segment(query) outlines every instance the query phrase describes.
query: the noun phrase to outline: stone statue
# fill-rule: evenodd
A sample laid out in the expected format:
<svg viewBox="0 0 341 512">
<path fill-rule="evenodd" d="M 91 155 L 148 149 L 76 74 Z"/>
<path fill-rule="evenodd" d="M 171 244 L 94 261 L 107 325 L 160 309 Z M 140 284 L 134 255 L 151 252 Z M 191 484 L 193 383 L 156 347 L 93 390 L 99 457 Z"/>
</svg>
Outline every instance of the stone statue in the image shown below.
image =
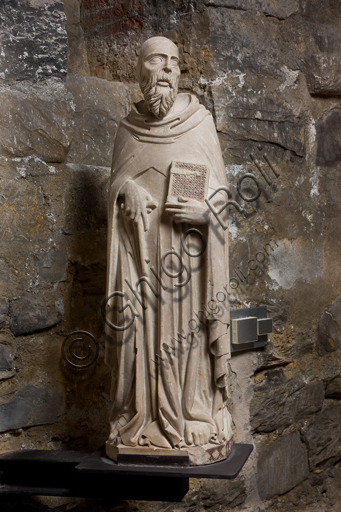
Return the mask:
<svg viewBox="0 0 341 512">
<path fill-rule="evenodd" d="M 180 74 L 178 49 L 172 41 L 163 37 L 153 37 L 142 45 L 137 66 L 137 77 L 145 100 L 134 105 L 129 115 L 121 121 L 115 141 L 109 198 L 109 231 L 106 315 L 106 362 L 112 370 L 110 436 L 106 444 L 106 454 L 115 461 L 118 453 L 181 455 L 188 454 L 191 464 L 207 464 L 227 457 L 232 447 L 233 439 L 230 414 L 227 409 L 227 375 L 230 353 L 228 300 L 223 288 L 228 282 L 228 231 L 223 231 L 205 203 L 205 199 L 222 187 L 226 187 L 226 177 L 219 143 L 212 117 L 193 95 L 187 93 L 177 94 Z"/>
</svg>

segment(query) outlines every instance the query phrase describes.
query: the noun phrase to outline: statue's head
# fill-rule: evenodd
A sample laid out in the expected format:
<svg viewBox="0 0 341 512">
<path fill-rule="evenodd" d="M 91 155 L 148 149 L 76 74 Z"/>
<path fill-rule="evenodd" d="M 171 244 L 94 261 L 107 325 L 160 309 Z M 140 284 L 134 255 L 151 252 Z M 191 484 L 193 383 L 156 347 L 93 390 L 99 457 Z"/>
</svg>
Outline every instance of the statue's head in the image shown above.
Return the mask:
<svg viewBox="0 0 341 512">
<path fill-rule="evenodd" d="M 176 98 L 178 90 L 178 84 L 180 76 L 179 59 L 178 49 L 172 41 L 164 37 L 152 37 L 143 43 L 141 48 L 137 65 L 137 78 L 149 111 L 159 118 L 164 117 L 172 106 Z"/>
</svg>

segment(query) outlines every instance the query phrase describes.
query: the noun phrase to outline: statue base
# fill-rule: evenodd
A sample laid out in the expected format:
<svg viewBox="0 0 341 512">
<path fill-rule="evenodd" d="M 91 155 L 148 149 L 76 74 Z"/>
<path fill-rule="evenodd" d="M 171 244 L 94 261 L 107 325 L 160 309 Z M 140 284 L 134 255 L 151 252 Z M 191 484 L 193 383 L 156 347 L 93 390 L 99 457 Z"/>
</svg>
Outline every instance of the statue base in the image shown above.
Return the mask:
<svg viewBox="0 0 341 512">
<path fill-rule="evenodd" d="M 149 465 L 173 465 L 185 467 L 189 465 L 194 466 L 210 464 L 221 461 L 227 458 L 231 452 L 233 445 L 233 435 L 229 440 L 219 445 L 210 443 L 202 446 L 189 446 L 179 449 L 173 449 L 161 448 L 153 446 L 145 446 L 129 447 L 122 444 L 115 446 L 108 441 L 105 446 L 106 454 L 109 458 L 120 464 Z"/>
</svg>

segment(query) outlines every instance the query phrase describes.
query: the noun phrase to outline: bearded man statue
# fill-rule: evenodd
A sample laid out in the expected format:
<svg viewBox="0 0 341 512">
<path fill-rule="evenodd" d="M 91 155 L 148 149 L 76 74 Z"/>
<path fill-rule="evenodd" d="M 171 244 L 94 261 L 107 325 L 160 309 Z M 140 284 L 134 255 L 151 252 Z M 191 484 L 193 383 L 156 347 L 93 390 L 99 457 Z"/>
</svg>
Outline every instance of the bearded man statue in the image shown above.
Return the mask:
<svg viewBox="0 0 341 512">
<path fill-rule="evenodd" d="M 207 207 L 205 200 L 215 193 L 216 200 L 226 187 L 226 177 L 219 142 L 211 114 L 190 93 L 177 94 L 180 74 L 178 49 L 172 41 L 163 37 L 153 37 L 142 44 L 137 65 L 137 76 L 144 99 L 133 106 L 129 115 L 121 121 L 115 141 L 109 198 L 107 299 L 105 305 L 106 339 L 106 362 L 112 370 L 110 436 L 106 444 L 106 454 L 116 461 L 119 454 L 188 455 L 191 465 L 207 464 L 226 458 L 232 449 L 233 438 L 231 417 L 227 408 L 227 376 L 230 353 L 228 297 L 223 290 L 228 281 L 228 236 Z"/>
</svg>

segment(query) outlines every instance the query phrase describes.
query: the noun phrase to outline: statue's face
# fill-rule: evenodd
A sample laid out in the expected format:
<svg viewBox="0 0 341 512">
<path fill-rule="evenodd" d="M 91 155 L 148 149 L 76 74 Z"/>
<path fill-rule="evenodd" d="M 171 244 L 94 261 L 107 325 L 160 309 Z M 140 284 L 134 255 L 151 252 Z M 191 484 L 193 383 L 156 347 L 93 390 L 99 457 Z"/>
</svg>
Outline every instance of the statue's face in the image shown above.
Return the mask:
<svg viewBox="0 0 341 512">
<path fill-rule="evenodd" d="M 153 50 L 150 54 L 146 56 L 142 64 L 141 73 L 140 86 L 149 110 L 157 117 L 164 117 L 167 113 L 175 101 L 178 89 L 178 84 L 180 76 L 179 59 L 178 53 L 173 44 L 160 44 L 158 51 Z"/>
<path fill-rule="evenodd" d="M 164 47 L 159 54 L 154 52 L 147 57 L 142 64 L 142 76 L 151 79 L 155 76 L 160 77 L 157 84 L 163 87 L 169 87 L 174 82 L 178 83 L 180 75 L 179 60 L 177 52 L 171 51 Z"/>
</svg>

